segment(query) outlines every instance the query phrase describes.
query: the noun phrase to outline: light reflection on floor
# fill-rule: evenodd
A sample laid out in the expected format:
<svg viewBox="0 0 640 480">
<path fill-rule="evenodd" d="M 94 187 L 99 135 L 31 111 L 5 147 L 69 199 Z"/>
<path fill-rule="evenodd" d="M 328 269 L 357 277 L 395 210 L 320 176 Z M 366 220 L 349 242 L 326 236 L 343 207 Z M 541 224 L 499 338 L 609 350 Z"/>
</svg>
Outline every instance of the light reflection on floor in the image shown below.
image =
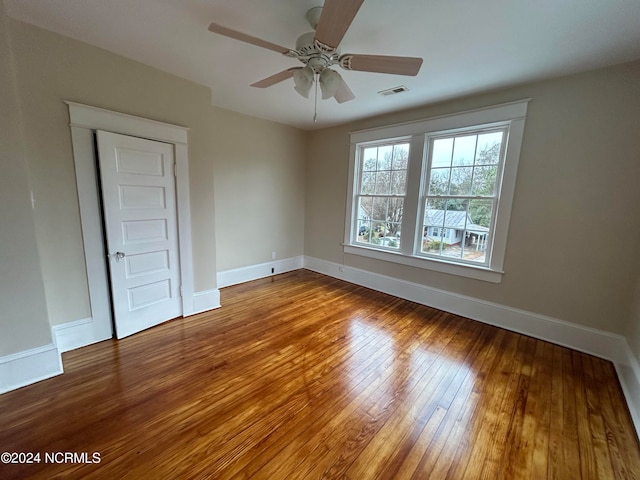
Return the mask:
<svg viewBox="0 0 640 480">
<path fill-rule="evenodd" d="M 459 436 L 458 441 L 463 441 L 465 432 L 473 418 L 478 395 L 472 395 L 475 382 L 473 370 L 462 360 L 454 360 L 449 356 L 461 352 L 433 351 L 418 339 L 400 347 L 390 333 L 370 319 L 350 319 L 347 337 L 349 352 L 345 367 L 345 376 L 348 380 L 348 398 L 363 400 L 359 411 L 375 419 L 389 409 L 398 409 L 398 417 L 413 419 L 415 427 L 410 435 L 413 440 L 430 441 L 435 429 L 444 422 L 456 425 L 454 430 Z M 376 365 L 368 369 L 363 366 Z M 364 377 L 369 377 L 369 381 L 363 381 Z M 375 378 L 373 388 L 371 378 Z"/>
</svg>

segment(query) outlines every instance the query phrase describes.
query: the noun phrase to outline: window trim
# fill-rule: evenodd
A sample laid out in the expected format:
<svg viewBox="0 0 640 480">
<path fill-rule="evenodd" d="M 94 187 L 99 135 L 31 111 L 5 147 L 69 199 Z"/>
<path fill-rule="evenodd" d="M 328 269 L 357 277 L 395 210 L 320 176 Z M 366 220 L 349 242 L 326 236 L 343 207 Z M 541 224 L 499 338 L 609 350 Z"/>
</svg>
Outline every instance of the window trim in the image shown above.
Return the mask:
<svg viewBox="0 0 640 480">
<path fill-rule="evenodd" d="M 502 278 L 508 231 L 528 103 L 530 98 L 517 101 L 405 123 L 358 131 L 350 132 L 350 155 L 344 237 L 344 253 L 358 255 L 385 261 L 496 283 L 500 283 Z M 414 248 L 416 227 L 422 205 L 424 173 L 429 161 L 427 148 L 430 136 L 467 131 L 473 128 L 486 128 L 508 125 L 505 156 L 502 168 L 502 180 L 496 205 L 495 226 L 489 266 L 450 261 L 430 256 L 417 255 Z M 407 140 L 411 142 L 409 159 L 405 211 L 403 217 L 403 230 L 410 232 L 401 236 L 400 251 L 385 250 L 356 243 L 353 238 L 353 228 L 357 207 L 354 202 L 359 149 L 362 145 Z"/>
</svg>

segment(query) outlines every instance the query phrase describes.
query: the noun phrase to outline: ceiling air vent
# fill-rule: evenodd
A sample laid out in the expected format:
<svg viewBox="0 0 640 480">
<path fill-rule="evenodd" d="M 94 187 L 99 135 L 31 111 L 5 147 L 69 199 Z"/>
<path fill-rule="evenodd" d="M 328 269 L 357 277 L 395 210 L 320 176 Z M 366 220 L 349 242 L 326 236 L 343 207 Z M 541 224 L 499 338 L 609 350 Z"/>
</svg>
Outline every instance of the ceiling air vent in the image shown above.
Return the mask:
<svg viewBox="0 0 640 480">
<path fill-rule="evenodd" d="M 400 86 L 399 86 L 384 90 L 378 92 L 378 94 L 382 95 L 383 96 L 388 96 L 397 94 L 408 91 L 408 87 L 402 85 Z"/>
</svg>

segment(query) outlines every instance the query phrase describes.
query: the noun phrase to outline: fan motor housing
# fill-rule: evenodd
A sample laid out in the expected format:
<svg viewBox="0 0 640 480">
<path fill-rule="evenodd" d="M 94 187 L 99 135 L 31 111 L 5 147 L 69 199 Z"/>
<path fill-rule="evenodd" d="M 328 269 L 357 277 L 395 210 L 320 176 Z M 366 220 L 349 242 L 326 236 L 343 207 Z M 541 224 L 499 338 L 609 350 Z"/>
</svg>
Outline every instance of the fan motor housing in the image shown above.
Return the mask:
<svg viewBox="0 0 640 480">
<path fill-rule="evenodd" d="M 295 56 L 298 60 L 314 69 L 315 73 L 319 73 L 326 68 L 339 62 L 339 50 L 329 51 L 319 48 L 315 39 L 315 32 L 308 32 L 297 38 L 296 47 L 295 51 L 290 52 L 290 56 Z"/>
<path fill-rule="evenodd" d="M 317 50 L 315 46 L 315 32 L 311 31 L 313 32 L 308 32 L 301 35 L 296 41 L 296 50 L 302 54 L 313 54 Z"/>
</svg>

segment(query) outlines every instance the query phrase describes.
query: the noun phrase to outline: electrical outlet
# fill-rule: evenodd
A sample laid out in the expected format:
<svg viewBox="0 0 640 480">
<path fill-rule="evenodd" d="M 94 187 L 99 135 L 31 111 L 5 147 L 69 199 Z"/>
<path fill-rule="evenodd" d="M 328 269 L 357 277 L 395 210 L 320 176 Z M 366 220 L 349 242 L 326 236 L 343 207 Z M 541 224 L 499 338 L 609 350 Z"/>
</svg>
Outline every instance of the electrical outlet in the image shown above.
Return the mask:
<svg viewBox="0 0 640 480">
<path fill-rule="evenodd" d="M 277 258 L 277 254 L 274 250 L 271 254 L 271 259 L 274 260 Z"/>
</svg>

